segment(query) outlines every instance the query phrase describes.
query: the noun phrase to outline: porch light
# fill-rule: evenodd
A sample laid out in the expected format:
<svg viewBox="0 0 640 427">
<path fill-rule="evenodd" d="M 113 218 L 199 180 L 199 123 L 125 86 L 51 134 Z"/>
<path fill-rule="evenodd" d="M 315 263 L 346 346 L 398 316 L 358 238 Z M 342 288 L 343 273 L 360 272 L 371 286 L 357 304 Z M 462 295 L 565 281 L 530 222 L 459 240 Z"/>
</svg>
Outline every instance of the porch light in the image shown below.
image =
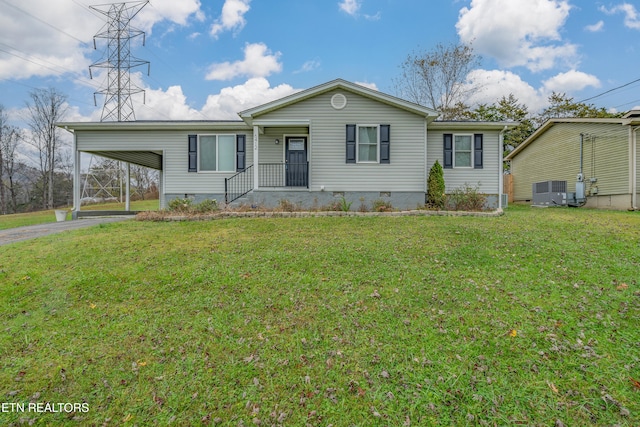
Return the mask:
<svg viewBox="0 0 640 427">
<path fill-rule="evenodd" d="M 279 139 L 275 139 L 275 143 L 277 146 L 280 142 Z"/>
</svg>

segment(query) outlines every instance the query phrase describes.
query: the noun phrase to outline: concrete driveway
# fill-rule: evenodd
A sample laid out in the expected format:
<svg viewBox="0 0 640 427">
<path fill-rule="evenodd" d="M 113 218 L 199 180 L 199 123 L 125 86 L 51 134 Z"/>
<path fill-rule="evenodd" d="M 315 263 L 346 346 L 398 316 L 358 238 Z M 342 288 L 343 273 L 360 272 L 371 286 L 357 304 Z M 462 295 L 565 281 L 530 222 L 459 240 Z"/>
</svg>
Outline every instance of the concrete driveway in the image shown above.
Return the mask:
<svg viewBox="0 0 640 427">
<path fill-rule="evenodd" d="M 89 227 L 101 224 L 108 223 L 117 222 L 133 218 L 133 216 L 119 216 L 115 217 L 90 217 L 75 220 L 27 226 L 3 230 L 0 230 L 0 246 L 8 244 L 66 231 L 71 230 Z"/>
</svg>

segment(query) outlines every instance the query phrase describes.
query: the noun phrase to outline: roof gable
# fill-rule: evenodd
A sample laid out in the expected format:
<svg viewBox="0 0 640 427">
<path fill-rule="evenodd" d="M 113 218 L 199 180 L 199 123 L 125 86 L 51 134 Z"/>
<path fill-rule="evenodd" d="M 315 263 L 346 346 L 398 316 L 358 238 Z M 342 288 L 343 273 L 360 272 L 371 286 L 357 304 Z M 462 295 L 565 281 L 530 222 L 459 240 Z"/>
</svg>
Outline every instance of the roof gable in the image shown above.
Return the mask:
<svg viewBox="0 0 640 427">
<path fill-rule="evenodd" d="M 241 118 L 249 124 L 254 119 L 266 113 L 286 107 L 336 89 L 339 89 L 357 94 L 410 112 L 425 117 L 428 121 L 433 121 L 439 115 L 436 111 L 432 109 L 356 84 L 340 79 L 334 80 L 265 104 L 238 113 Z"/>
</svg>

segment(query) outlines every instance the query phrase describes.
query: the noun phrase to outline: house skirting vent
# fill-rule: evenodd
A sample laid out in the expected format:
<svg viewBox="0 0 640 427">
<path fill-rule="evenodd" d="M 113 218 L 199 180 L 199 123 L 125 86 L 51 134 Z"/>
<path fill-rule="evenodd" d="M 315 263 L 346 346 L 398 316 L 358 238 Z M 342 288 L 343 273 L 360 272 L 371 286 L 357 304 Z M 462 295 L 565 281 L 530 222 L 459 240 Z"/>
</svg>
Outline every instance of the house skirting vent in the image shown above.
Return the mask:
<svg viewBox="0 0 640 427">
<path fill-rule="evenodd" d="M 533 197 L 532 198 L 533 205 L 540 206 L 565 206 L 567 203 L 567 181 L 545 181 L 541 182 L 533 183 L 532 188 Z"/>
</svg>

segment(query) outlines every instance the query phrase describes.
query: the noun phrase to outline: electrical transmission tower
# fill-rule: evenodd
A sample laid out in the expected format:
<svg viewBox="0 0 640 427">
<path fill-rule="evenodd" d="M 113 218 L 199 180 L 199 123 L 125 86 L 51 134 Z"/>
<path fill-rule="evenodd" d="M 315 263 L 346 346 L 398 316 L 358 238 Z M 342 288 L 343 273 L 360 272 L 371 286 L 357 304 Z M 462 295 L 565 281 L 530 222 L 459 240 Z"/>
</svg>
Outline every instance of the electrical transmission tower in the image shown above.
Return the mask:
<svg viewBox="0 0 640 427">
<path fill-rule="evenodd" d="M 93 77 L 91 72 L 93 68 L 108 68 L 107 87 L 98 91 L 93 95 L 100 94 L 106 96 L 102 113 L 101 121 L 130 121 L 135 119 L 132 99 L 132 95 L 145 92 L 131 81 L 131 69 L 143 65 L 148 65 L 148 74 L 150 70 L 150 62 L 134 57 L 131 53 L 131 40 L 142 35 L 144 47 L 145 39 L 145 32 L 131 27 L 130 22 L 149 1 L 119 3 L 97 6 L 91 6 L 89 8 L 107 16 L 107 23 L 99 33 L 94 36 L 94 48 L 96 48 L 96 38 L 107 38 L 107 58 L 90 66 L 90 76 Z"/>
</svg>

